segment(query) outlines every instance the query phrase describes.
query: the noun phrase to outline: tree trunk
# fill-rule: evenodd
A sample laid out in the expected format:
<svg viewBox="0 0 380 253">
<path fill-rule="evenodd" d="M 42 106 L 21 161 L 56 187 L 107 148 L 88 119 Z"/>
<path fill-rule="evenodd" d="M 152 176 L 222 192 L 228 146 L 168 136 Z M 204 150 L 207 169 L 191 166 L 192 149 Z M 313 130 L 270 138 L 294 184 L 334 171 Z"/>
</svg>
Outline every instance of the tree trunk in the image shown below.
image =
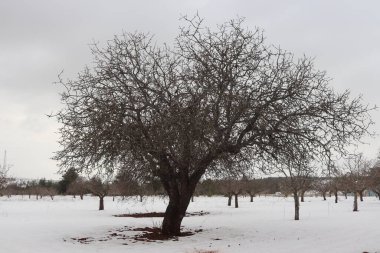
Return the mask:
<svg viewBox="0 0 380 253">
<path fill-rule="evenodd" d="M 81 194 L 80 197 L 81 200 L 83 200 L 83 194 Z"/>
<path fill-rule="evenodd" d="M 297 191 L 296 190 L 293 194 L 295 207 L 295 220 L 299 220 L 299 211 L 300 207 L 299 198 Z"/>
<path fill-rule="evenodd" d="M 140 202 L 143 202 L 143 195 L 140 195 Z"/>
<path fill-rule="evenodd" d="M 235 198 L 235 208 L 238 208 L 239 207 L 238 202 L 238 194 L 234 194 Z"/>
<path fill-rule="evenodd" d="M 338 203 L 338 192 L 336 191 L 334 191 L 335 201 L 335 203 Z"/>
<path fill-rule="evenodd" d="M 228 206 L 231 206 L 232 199 L 232 195 L 228 195 Z"/>
<path fill-rule="evenodd" d="M 357 194 L 358 196 L 357 192 L 354 192 L 354 200 L 353 209 L 354 213 L 356 211 L 358 211 L 358 198 Z"/>
<path fill-rule="evenodd" d="M 194 196 L 191 197 L 191 202 L 194 202 Z"/>
<path fill-rule="evenodd" d="M 323 199 L 325 202 L 326 200 L 326 193 L 322 193 Z"/>
<path fill-rule="evenodd" d="M 115 196 L 112 196 L 112 200 L 114 201 L 115 200 Z"/>
<path fill-rule="evenodd" d="M 254 195 L 252 193 L 250 196 L 250 202 L 253 202 Z"/>
<path fill-rule="evenodd" d="M 304 202 L 304 197 L 305 191 L 301 191 L 301 202 Z"/>
<path fill-rule="evenodd" d="M 104 196 L 99 196 L 99 210 L 104 210 Z"/>
<path fill-rule="evenodd" d="M 361 191 L 359 193 L 361 203 L 363 200 L 363 191 Z"/>
<path fill-rule="evenodd" d="M 169 203 L 165 212 L 165 213 L 162 225 L 162 232 L 164 235 L 171 236 L 176 236 L 180 235 L 180 231 L 181 223 L 185 215 L 188 205 L 189 205 L 192 193 L 189 193 L 181 197 L 179 194 L 175 194 L 169 195 Z"/>
</svg>

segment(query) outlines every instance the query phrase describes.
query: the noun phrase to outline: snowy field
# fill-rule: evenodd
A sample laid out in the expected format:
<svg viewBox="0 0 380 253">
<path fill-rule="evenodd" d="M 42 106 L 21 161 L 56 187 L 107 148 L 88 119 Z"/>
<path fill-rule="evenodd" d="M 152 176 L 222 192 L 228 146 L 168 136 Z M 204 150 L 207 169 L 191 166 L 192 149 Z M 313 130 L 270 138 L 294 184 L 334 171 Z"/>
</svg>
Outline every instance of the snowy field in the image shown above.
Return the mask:
<svg viewBox="0 0 380 253">
<path fill-rule="evenodd" d="M 110 240 L 103 240 L 110 234 L 125 227 L 145 227 L 160 226 L 161 218 L 136 218 L 116 217 L 112 215 L 126 213 L 164 211 L 167 200 L 158 198 L 150 198 L 141 203 L 134 199 L 123 201 L 106 198 L 105 203 L 105 211 L 97 211 L 98 199 L 94 197 L 86 197 L 82 202 L 79 198 L 65 197 L 56 197 L 53 201 L 48 197 L 38 200 L 25 197 L 0 198 L 0 252 L 37 252 L 41 253 L 80 252 L 132 252 L 155 253 L 165 252 L 188 253 L 208 251 L 227 252 L 277 252 L 324 252 L 345 253 L 380 252 L 380 201 L 373 197 L 368 197 L 359 203 L 359 213 L 352 212 L 352 197 L 347 200 L 340 196 L 340 203 L 335 204 L 332 197 L 325 201 L 320 198 L 308 197 L 301 205 L 301 221 L 293 221 L 293 202 L 291 198 L 273 197 L 257 197 L 252 204 L 248 198 L 241 198 L 238 209 L 226 206 L 227 199 L 222 197 L 198 197 L 190 204 L 189 211 L 194 212 L 202 210 L 211 214 L 201 216 L 185 217 L 183 224 L 188 230 L 204 229 L 200 233 L 187 237 L 180 237 L 178 241 L 167 241 L 145 242 L 130 240 L 122 240 L 112 236 Z M 92 242 L 83 244 L 70 238 L 92 237 Z M 127 236 L 138 232 L 125 231 Z"/>
</svg>

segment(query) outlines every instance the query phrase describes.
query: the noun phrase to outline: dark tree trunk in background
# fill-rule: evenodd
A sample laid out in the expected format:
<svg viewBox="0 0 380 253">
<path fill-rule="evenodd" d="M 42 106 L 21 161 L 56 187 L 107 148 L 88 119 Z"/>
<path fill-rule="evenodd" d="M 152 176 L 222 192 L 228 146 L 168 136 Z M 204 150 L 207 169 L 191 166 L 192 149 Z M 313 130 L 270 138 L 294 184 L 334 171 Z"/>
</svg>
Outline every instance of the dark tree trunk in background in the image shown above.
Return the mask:
<svg viewBox="0 0 380 253">
<path fill-rule="evenodd" d="M 335 203 L 338 203 L 338 192 L 336 191 L 334 191 L 335 201 Z"/>
<path fill-rule="evenodd" d="M 363 191 L 359 191 L 360 200 L 362 203 L 363 199 Z"/>
<path fill-rule="evenodd" d="M 345 195 L 345 199 L 347 199 L 347 192 L 345 192 L 344 195 Z"/>
<path fill-rule="evenodd" d="M 326 200 L 326 193 L 322 193 L 323 199 L 325 202 Z"/>
<path fill-rule="evenodd" d="M 238 202 L 238 194 L 234 194 L 235 200 L 235 208 L 238 208 L 239 207 Z"/>
<path fill-rule="evenodd" d="M 83 200 L 83 194 L 81 194 L 80 197 L 81 200 Z"/>
<path fill-rule="evenodd" d="M 354 213 L 356 211 L 358 211 L 358 193 L 356 192 L 354 192 L 354 200 L 353 209 Z"/>
<path fill-rule="evenodd" d="M 140 202 L 143 202 L 143 195 L 140 195 Z"/>
<path fill-rule="evenodd" d="M 299 220 L 299 213 L 300 205 L 298 193 L 297 191 L 294 191 L 293 195 L 294 199 L 295 209 L 295 220 Z"/>
<path fill-rule="evenodd" d="M 301 202 L 304 202 L 304 197 L 305 191 L 301 191 Z"/>
<path fill-rule="evenodd" d="M 191 197 L 191 202 L 194 202 L 194 196 Z"/>
<path fill-rule="evenodd" d="M 250 197 L 250 202 L 253 202 L 254 195 L 251 194 Z"/>
<path fill-rule="evenodd" d="M 99 196 L 99 210 L 104 210 L 104 196 Z"/>
<path fill-rule="evenodd" d="M 228 195 L 228 206 L 231 206 L 232 199 L 232 195 Z"/>
</svg>

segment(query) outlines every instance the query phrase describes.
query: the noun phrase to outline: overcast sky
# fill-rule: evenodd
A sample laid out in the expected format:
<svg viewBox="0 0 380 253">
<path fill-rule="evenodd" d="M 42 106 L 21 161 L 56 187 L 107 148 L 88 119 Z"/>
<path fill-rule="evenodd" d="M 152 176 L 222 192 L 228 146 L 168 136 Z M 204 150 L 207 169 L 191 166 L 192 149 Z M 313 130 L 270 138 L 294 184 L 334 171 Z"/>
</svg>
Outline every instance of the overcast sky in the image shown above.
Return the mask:
<svg viewBox="0 0 380 253">
<path fill-rule="evenodd" d="M 332 79 L 331 84 L 337 90 L 351 89 L 354 96 L 361 94 L 367 103 L 375 105 L 380 95 L 380 1 L 356 1 L 341 0 L 295 1 L 277 0 L 248 1 L 202 0 L 175 1 L 141 0 L 137 1 L 95 0 L 23 0 L 0 0 L 0 152 L 8 151 L 8 162 L 13 165 L 10 172 L 12 176 L 28 178 L 47 178 L 58 179 L 56 163 L 50 159 L 58 148 L 57 123 L 45 115 L 57 111 L 60 105 L 59 94 L 60 87 L 54 84 L 60 71 L 64 70 L 64 78 L 71 78 L 92 60 L 88 45 L 94 41 L 104 42 L 123 31 L 140 31 L 153 33 L 159 41 L 165 41 L 170 44 L 177 33 L 181 14 L 194 14 L 197 10 L 210 26 L 237 17 L 246 17 L 246 27 L 259 27 L 264 29 L 268 44 L 278 45 L 298 55 L 305 54 L 316 58 L 317 69 L 325 70 Z M 360 147 L 368 157 L 375 157 L 380 145 L 378 137 L 372 140 L 366 140 L 370 145 Z M 380 112 L 372 112 L 374 122 L 379 123 L 372 128 L 380 134 Z"/>
</svg>

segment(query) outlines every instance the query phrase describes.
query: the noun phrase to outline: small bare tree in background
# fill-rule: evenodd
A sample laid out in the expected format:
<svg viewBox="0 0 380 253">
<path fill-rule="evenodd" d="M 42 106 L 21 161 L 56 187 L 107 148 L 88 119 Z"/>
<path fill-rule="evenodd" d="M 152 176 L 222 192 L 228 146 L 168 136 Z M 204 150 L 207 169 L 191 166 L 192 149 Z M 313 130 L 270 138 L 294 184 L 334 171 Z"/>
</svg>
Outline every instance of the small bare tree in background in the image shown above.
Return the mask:
<svg viewBox="0 0 380 253">
<path fill-rule="evenodd" d="M 293 194 L 295 209 L 295 214 L 294 219 L 299 221 L 300 199 L 300 193 L 309 186 L 310 179 L 316 170 L 311 164 L 311 158 L 304 154 L 302 155 L 294 156 L 290 157 L 282 163 L 277 164 L 274 168 L 275 168 L 276 172 L 282 173 L 285 177 L 285 179 L 283 187 L 289 191 Z"/>
<path fill-rule="evenodd" d="M 7 155 L 6 151 L 4 151 L 3 162 L 2 166 L 1 164 L 0 167 L 0 190 L 3 190 L 6 186 L 8 182 L 8 172 L 11 166 L 8 164 L 7 163 Z"/>
<path fill-rule="evenodd" d="M 99 210 L 104 210 L 104 196 L 105 198 L 108 194 L 109 190 L 109 179 L 103 180 L 99 177 L 94 177 L 90 179 L 88 183 L 88 188 L 90 192 L 94 195 L 99 197 Z"/>
<path fill-rule="evenodd" d="M 326 195 L 331 189 L 331 183 L 330 185 L 331 180 L 327 178 L 319 178 L 315 180 L 314 181 L 312 187 L 312 188 L 322 196 L 324 201 L 326 201 Z"/>
<path fill-rule="evenodd" d="M 85 178 L 79 176 L 72 182 L 68 185 L 66 193 L 69 194 L 73 195 L 75 199 L 76 194 L 77 195 L 79 195 L 81 200 L 83 200 L 83 196 L 87 193 L 89 192 L 89 190 L 88 183 Z"/>
<path fill-rule="evenodd" d="M 243 179 L 243 184 L 245 192 L 250 195 L 250 202 L 253 202 L 253 198 L 258 194 L 259 194 L 264 190 L 263 186 L 263 182 L 259 180 L 252 178 L 254 179 L 250 179 L 246 178 L 248 179 Z"/>
<path fill-rule="evenodd" d="M 368 187 L 369 183 L 369 170 L 371 167 L 370 161 L 365 158 L 362 153 L 357 154 L 353 154 L 348 156 L 345 160 L 344 166 L 346 173 L 344 179 L 345 183 L 350 190 L 354 195 L 353 212 L 358 211 L 358 195 L 360 195 L 362 200 L 362 194 L 364 190 Z"/>
<path fill-rule="evenodd" d="M 369 182 L 370 188 L 374 193 L 376 193 L 380 201 L 380 163 L 378 160 L 375 165 L 370 171 L 370 178 Z"/>
</svg>

